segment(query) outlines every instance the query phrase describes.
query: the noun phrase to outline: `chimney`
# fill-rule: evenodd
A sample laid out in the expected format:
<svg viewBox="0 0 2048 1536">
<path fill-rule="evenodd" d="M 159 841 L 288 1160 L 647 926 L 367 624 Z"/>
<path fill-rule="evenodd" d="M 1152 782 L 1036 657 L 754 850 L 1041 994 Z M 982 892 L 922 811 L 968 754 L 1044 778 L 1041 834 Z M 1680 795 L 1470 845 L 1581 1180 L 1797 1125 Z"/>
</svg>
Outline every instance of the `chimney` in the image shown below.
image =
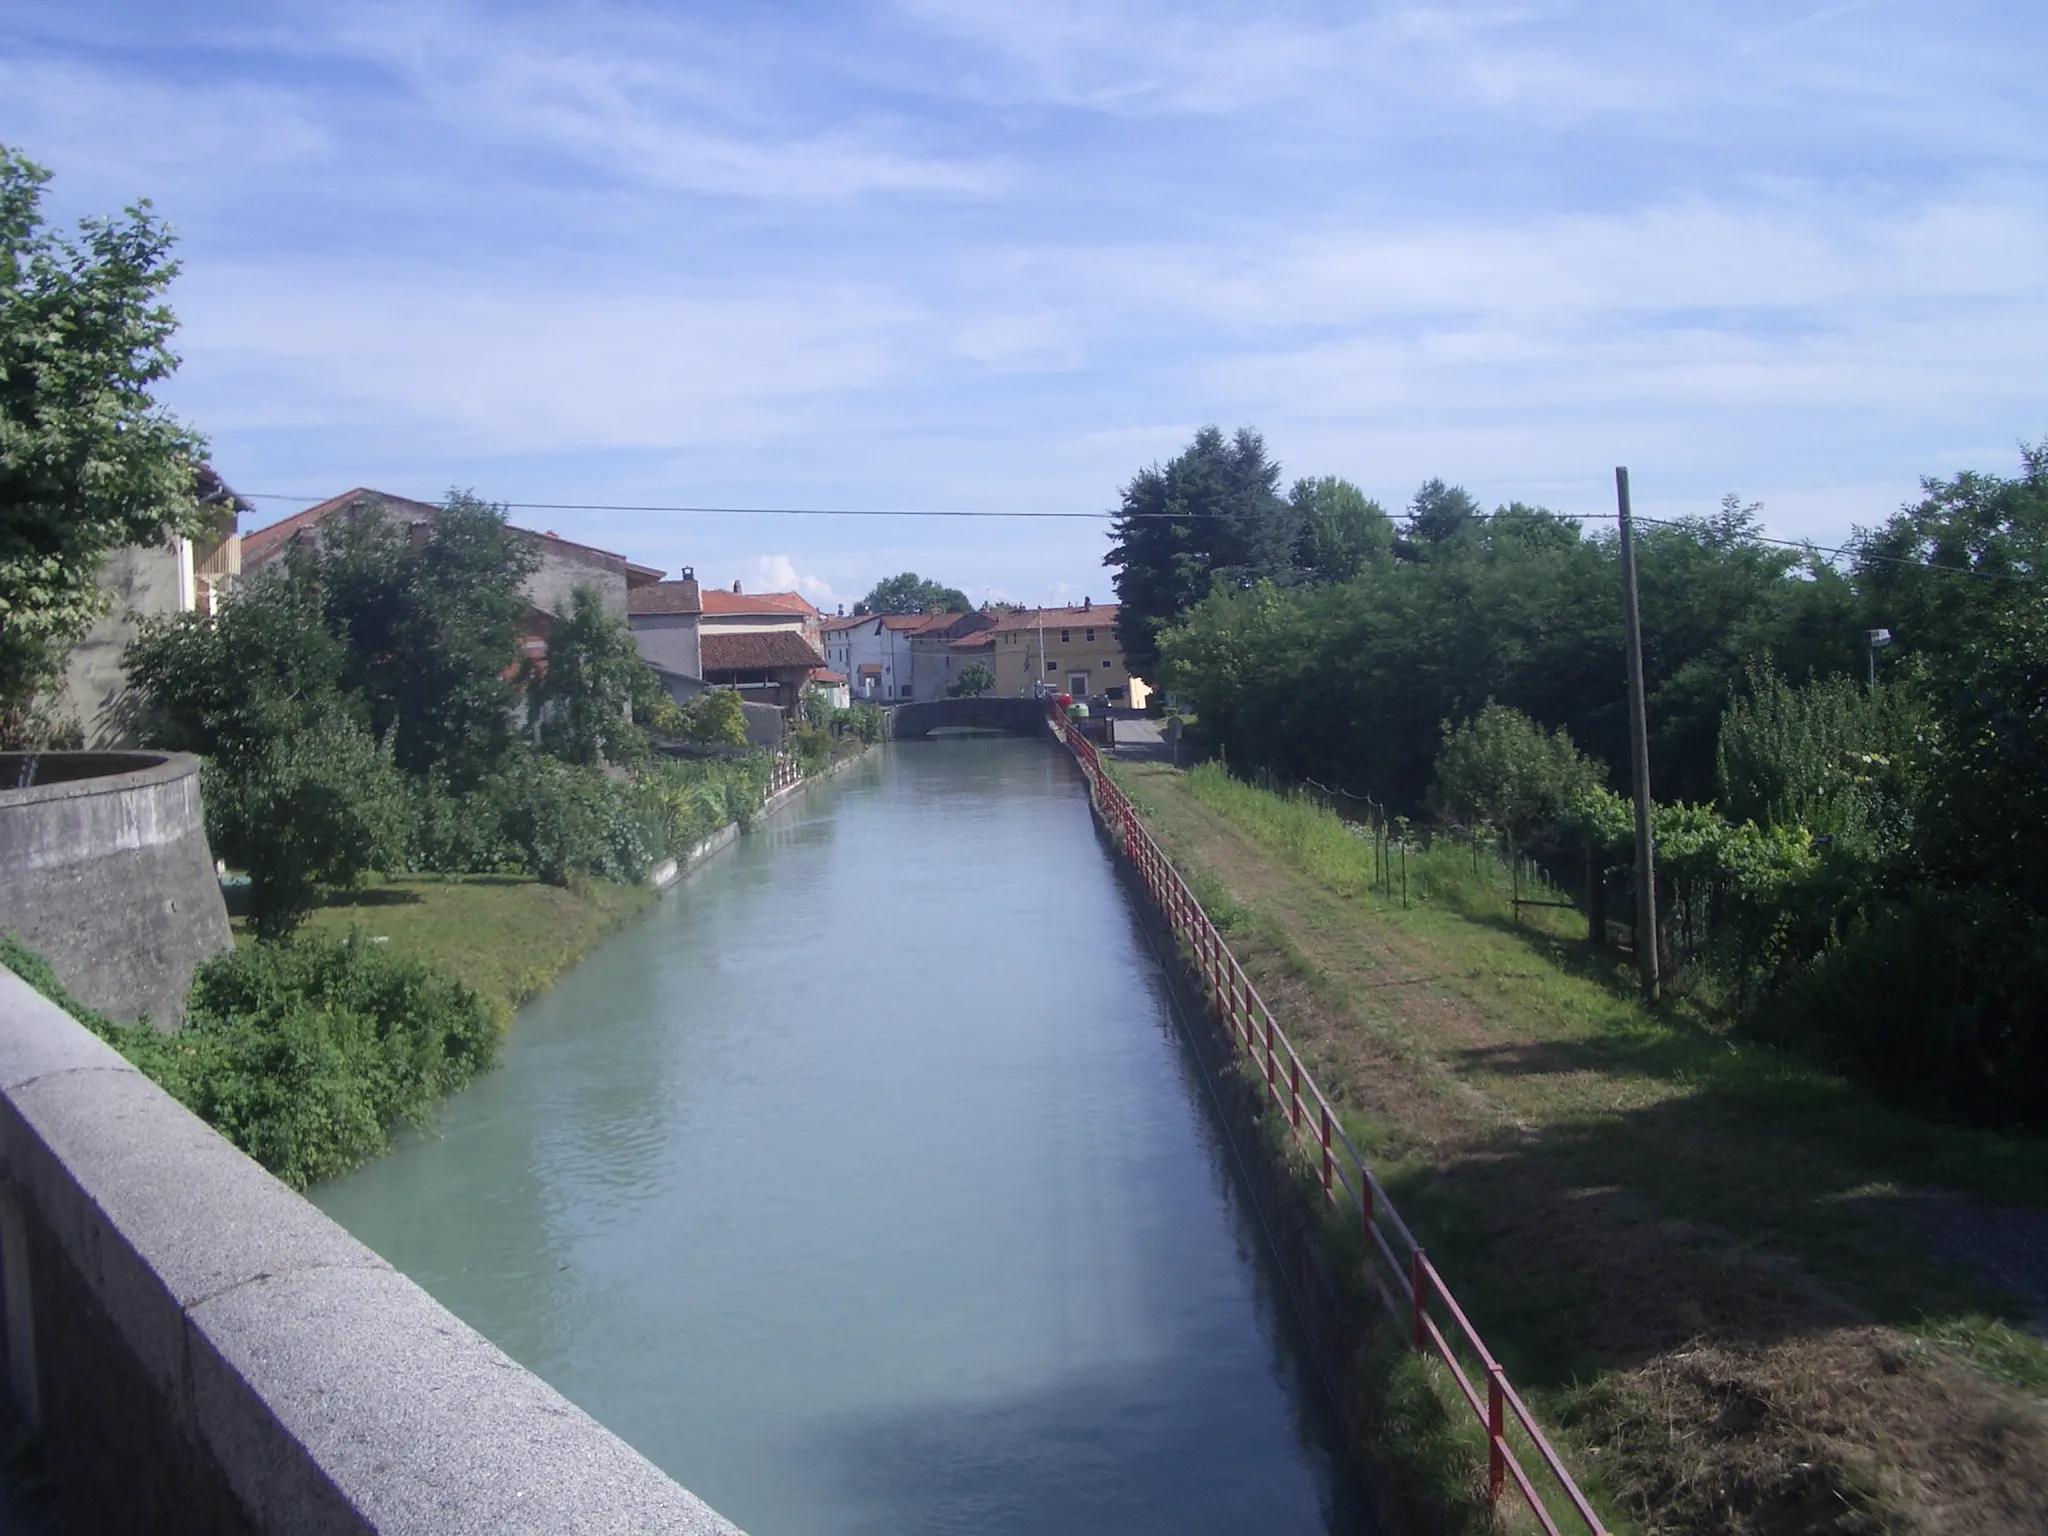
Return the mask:
<svg viewBox="0 0 2048 1536">
<path fill-rule="evenodd" d="M 737 595 L 742 593 L 741 583 L 737 578 L 732 585 L 732 592 Z"/>
<path fill-rule="evenodd" d="M 684 581 L 694 581 L 694 567 L 686 565 L 682 569 L 680 575 L 680 579 Z"/>
<path fill-rule="evenodd" d="M 429 541 L 431 530 L 430 524 L 424 520 L 415 520 L 410 523 L 409 528 L 410 548 L 416 552 L 424 548 Z"/>
<path fill-rule="evenodd" d="M 1084 602 L 1082 606 L 1084 612 L 1092 610 L 1092 599 L 1084 596 Z"/>
<path fill-rule="evenodd" d="M 845 604 L 842 602 L 837 605 L 837 616 L 841 617 L 845 616 Z"/>
</svg>

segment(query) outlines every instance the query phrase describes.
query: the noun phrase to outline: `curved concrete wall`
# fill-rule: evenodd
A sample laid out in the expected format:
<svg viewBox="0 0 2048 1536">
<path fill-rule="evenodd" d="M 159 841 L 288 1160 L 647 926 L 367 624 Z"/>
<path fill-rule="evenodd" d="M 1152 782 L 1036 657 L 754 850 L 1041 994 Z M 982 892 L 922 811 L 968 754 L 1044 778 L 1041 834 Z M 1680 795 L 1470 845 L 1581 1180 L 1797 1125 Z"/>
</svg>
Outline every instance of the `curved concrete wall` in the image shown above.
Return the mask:
<svg viewBox="0 0 2048 1536">
<path fill-rule="evenodd" d="M 77 1529 L 161 1532 L 415 1533 L 419 1536 L 636 1532 L 739 1536 L 733 1527 L 222 1139 L 73 1020 L 0 968 L 0 1291 L 4 1291 L 6 1378 L 21 1414 L 38 1431 Z"/>
<path fill-rule="evenodd" d="M 15 790 L 23 756 L 0 752 L 0 805 L 0 924 L 48 958 L 77 998 L 123 1021 L 145 1016 L 166 1029 L 181 1021 L 193 973 L 199 961 L 232 947 L 232 936 L 203 825 L 197 759 L 183 753 L 42 753 L 33 786 Z"/>
</svg>

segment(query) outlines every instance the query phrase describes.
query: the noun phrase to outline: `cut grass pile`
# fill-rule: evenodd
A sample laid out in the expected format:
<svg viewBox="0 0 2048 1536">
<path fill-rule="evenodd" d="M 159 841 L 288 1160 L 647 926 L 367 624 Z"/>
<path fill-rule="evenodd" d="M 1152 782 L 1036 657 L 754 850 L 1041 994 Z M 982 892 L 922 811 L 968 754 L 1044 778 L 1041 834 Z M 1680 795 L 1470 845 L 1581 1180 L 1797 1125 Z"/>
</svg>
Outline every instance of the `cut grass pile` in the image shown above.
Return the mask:
<svg viewBox="0 0 2048 1536">
<path fill-rule="evenodd" d="M 2048 1348 L 2025 1330 L 2025 1307 L 1936 1241 L 1935 1206 L 1952 1229 L 1959 1208 L 1995 1236 L 2001 1206 L 2037 1206 L 2048 1194 L 2048 1144 L 1928 1123 L 1893 1111 L 1844 1081 L 1678 1011 L 1651 1015 L 1633 999 L 1616 955 L 1590 949 L 1575 913 L 1539 910 L 1513 921 L 1503 878 L 1460 847 L 1409 857 L 1410 909 L 1375 893 L 1371 844 L 1315 805 L 1258 791 L 1216 772 L 1124 763 L 1113 769 L 1159 840 L 1230 929 L 1231 943 L 1469 1312 L 1621 1527 L 1661 1531 L 2048 1530 Z M 1417 1430 L 1388 1453 L 1442 1483 L 1444 1449 Z M 1446 1510 L 1476 1520 L 1469 1487 L 1447 1490 Z"/>
</svg>

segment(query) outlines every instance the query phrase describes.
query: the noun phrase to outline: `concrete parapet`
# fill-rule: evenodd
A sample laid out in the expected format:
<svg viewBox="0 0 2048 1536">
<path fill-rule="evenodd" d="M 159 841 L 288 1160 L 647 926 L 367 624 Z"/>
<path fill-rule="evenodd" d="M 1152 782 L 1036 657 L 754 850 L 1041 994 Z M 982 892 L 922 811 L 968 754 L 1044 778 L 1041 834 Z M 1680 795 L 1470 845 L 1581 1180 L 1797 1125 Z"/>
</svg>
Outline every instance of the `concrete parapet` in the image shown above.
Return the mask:
<svg viewBox="0 0 2048 1536">
<path fill-rule="evenodd" d="M 146 1015 L 165 1029 L 179 1023 L 197 963 L 232 947 L 232 938 L 203 825 L 197 758 L 183 753 L 45 753 L 36 760 L 35 784 L 15 789 L 23 755 L 0 752 L 0 832 L 0 930 L 11 930 L 46 957 L 77 998 L 125 1022 Z"/>
<path fill-rule="evenodd" d="M 139 1532 L 490 1533 L 647 1532 L 737 1536 L 736 1529 L 214 1133 L 89 1032 L 0 968 L 0 1289 L 4 1289 L 6 1376 L 21 1415 L 40 1432 L 69 1512 L 82 1528 Z"/>
</svg>

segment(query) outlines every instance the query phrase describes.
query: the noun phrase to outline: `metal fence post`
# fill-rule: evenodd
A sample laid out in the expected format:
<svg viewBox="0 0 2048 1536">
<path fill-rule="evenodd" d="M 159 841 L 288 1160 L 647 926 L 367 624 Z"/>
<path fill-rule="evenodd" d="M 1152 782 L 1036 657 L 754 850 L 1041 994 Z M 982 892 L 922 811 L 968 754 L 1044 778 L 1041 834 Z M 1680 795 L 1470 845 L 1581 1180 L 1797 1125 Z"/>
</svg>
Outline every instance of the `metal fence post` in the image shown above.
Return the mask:
<svg viewBox="0 0 2048 1536">
<path fill-rule="evenodd" d="M 1489 1441 L 1488 1484 L 1489 1503 L 1498 1503 L 1504 1484 L 1506 1455 L 1502 1372 L 1498 1364 L 1490 1364 L 1488 1371 L 1488 1405 L 1487 1410 Z"/>
<path fill-rule="evenodd" d="M 1334 1160 L 1332 1150 L 1333 1139 L 1331 1118 L 1327 1103 L 1320 1103 L 1319 1108 L 1319 1138 L 1321 1149 L 1321 1178 L 1323 1191 L 1326 1199 L 1333 1198 L 1334 1174 Z"/>
<path fill-rule="evenodd" d="M 1413 1298 L 1413 1347 L 1419 1352 L 1425 1350 L 1427 1343 L 1427 1294 L 1428 1282 L 1424 1251 L 1419 1247 L 1414 1250 L 1411 1265 L 1411 1275 Z"/>
</svg>

